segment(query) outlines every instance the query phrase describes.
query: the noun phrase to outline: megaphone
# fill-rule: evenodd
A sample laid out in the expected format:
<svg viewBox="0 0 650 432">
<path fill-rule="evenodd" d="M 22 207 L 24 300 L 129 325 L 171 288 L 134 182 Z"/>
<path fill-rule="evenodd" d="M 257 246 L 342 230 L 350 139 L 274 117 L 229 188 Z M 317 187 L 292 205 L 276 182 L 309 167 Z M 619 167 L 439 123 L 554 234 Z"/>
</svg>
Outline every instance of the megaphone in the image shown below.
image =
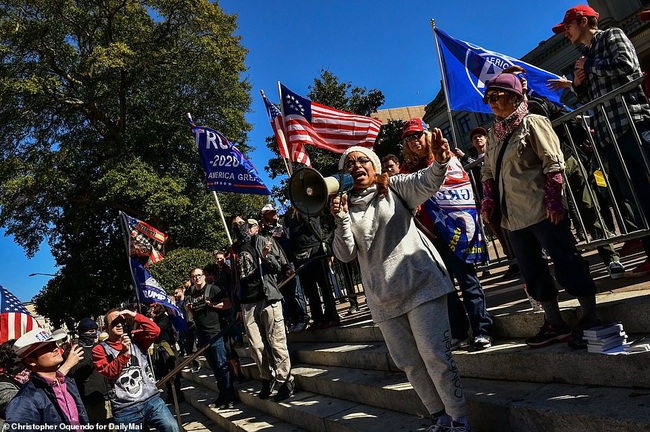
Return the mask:
<svg viewBox="0 0 650 432">
<path fill-rule="evenodd" d="M 346 173 L 336 174 L 329 177 L 324 177 L 317 171 L 311 168 L 305 167 L 293 173 L 289 181 L 288 190 L 289 198 L 293 206 L 301 213 L 307 216 L 316 216 L 324 209 L 328 202 L 329 196 L 338 193 L 342 193 L 351 189 L 354 183 L 352 176 Z"/>
</svg>

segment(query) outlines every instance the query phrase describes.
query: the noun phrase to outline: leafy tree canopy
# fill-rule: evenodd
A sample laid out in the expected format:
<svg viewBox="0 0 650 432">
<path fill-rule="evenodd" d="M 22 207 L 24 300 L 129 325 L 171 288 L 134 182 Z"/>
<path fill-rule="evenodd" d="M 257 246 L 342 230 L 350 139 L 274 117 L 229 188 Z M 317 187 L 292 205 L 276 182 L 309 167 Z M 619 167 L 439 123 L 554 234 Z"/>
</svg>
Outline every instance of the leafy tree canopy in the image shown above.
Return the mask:
<svg viewBox="0 0 650 432">
<path fill-rule="evenodd" d="M 57 322 L 99 314 L 129 294 L 130 279 L 123 241 L 117 223 L 119 209 L 170 234 L 169 249 L 184 247 L 210 250 L 227 242 L 212 195 L 206 192 L 194 140 L 184 114 L 190 111 L 201 124 L 218 129 L 234 142 L 245 143 L 250 126 L 243 117 L 250 107 L 250 85 L 242 76 L 246 51 L 235 34 L 237 17 L 224 13 L 216 2 L 205 0 L 106 1 L 102 0 L 0 0 L 0 222 L 31 257 L 44 237 L 48 239 L 60 272 L 36 298 L 37 310 Z M 263 197 L 222 194 L 221 204 L 225 212 L 258 210 L 267 200 Z"/>
<path fill-rule="evenodd" d="M 212 252 L 201 249 L 195 249 L 181 248 L 170 252 L 163 260 L 151 265 L 149 269 L 152 275 L 162 286 L 167 287 L 174 288 L 189 280 L 189 273 L 195 268 L 202 268 L 214 262 Z"/>
</svg>

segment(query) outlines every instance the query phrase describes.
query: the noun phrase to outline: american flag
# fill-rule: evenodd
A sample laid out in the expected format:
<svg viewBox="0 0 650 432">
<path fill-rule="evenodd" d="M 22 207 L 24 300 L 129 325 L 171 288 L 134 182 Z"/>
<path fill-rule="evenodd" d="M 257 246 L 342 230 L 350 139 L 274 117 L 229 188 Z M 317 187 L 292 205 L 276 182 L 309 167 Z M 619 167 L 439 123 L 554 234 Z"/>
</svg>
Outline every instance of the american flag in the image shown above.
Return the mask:
<svg viewBox="0 0 650 432">
<path fill-rule="evenodd" d="M 0 285 L 0 344 L 12 339 L 17 339 L 23 334 L 36 328 L 40 327 L 36 319 L 32 317 L 28 311 L 16 297 L 6 289 Z"/>
<path fill-rule="evenodd" d="M 307 166 L 311 167 L 311 164 L 309 156 L 307 153 L 306 148 L 303 143 L 296 143 L 292 145 L 292 161 L 303 164 Z"/>
<path fill-rule="evenodd" d="M 264 93 L 262 93 L 263 99 L 266 107 L 267 113 L 269 116 L 272 128 L 274 132 L 281 156 L 286 159 L 289 159 L 289 153 L 286 141 L 284 134 L 284 130 L 282 122 L 282 114 L 276 105 L 272 103 L 265 97 Z"/>
<path fill-rule="evenodd" d="M 343 153 L 348 147 L 356 145 L 372 148 L 379 132 L 381 121 L 373 118 L 349 113 L 316 103 L 296 94 L 281 84 L 281 95 L 285 118 L 287 136 L 289 144 L 308 144 L 337 153 Z"/>
<path fill-rule="evenodd" d="M 300 163 L 311 167 L 311 163 L 305 147 L 302 143 L 293 143 L 291 147 L 291 153 L 289 158 L 289 151 L 285 137 L 282 119 L 282 114 L 278 107 L 267 99 L 263 92 L 262 94 L 265 104 L 278 145 L 280 153 L 284 159 L 289 159 L 293 162 Z"/>
</svg>

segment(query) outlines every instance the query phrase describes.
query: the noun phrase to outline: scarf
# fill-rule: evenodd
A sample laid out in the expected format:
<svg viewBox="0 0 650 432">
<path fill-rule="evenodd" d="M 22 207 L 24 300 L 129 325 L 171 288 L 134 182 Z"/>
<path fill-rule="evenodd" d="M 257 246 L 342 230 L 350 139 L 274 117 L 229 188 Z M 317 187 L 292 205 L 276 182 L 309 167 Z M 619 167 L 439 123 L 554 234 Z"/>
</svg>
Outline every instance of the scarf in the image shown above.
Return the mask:
<svg viewBox="0 0 650 432">
<path fill-rule="evenodd" d="M 359 244 L 358 246 L 364 248 L 365 252 L 369 250 L 374 240 L 375 235 L 379 227 L 379 223 L 376 217 L 377 207 L 376 197 L 380 199 L 377 184 L 373 184 L 362 191 L 351 190 L 348 194 L 348 204 L 351 206 L 358 206 L 365 209 L 362 217 L 354 223 L 355 227 L 354 232 L 363 233 L 363 238 L 355 239 Z"/>
<path fill-rule="evenodd" d="M 501 141 L 503 140 L 517 128 L 523 119 L 528 113 L 528 105 L 526 100 L 523 100 L 515 110 L 509 116 L 502 120 L 496 120 L 494 124 L 494 129 L 496 137 Z"/>
</svg>

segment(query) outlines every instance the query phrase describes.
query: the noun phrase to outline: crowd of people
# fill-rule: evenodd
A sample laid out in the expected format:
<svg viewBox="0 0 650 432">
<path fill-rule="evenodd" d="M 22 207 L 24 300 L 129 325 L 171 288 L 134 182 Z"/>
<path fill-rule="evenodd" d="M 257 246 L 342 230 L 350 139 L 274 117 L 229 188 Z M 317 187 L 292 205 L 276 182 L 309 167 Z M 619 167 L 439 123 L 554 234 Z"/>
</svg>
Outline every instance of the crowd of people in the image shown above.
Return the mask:
<svg viewBox="0 0 650 432">
<path fill-rule="evenodd" d="M 110 309 L 103 318 L 104 338 L 97 323 L 88 317 L 78 323 L 75 343 L 64 349 L 68 334 L 35 329 L 0 346 L 0 417 L 9 424 L 83 425 L 88 423 L 150 426 L 162 431 L 180 430 L 155 383 L 174 369 L 178 360 L 202 346 L 218 387 L 215 409 L 232 409 L 239 401 L 233 383 L 244 379 L 235 347 L 247 342 L 262 383 L 258 398 L 279 401 L 292 397 L 295 387 L 286 334 L 341 326 L 336 302 L 344 297 L 330 268 L 334 262 L 343 269 L 342 284 L 351 314 L 360 310 L 353 261 L 358 262 L 367 306 L 386 343 L 395 365 L 403 370 L 431 416 L 431 431 L 470 431 L 466 398 L 452 352 L 466 342 L 475 351 L 493 346 L 492 323 L 477 270 L 478 254 L 455 254 L 457 232 L 437 223 L 435 211 L 446 192 L 458 178 L 472 180 L 475 211 L 484 221 L 471 228 L 480 236 L 485 226 L 500 242 L 510 264 L 505 278 L 520 275 L 530 295 L 543 306 L 544 322 L 538 333 L 525 341 L 533 349 L 564 341 L 574 349 L 586 348 L 583 331 L 599 324 L 596 308 L 596 287 L 571 229 L 567 187 L 583 198 L 586 178 L 572 167 L 588 156 L 574 152 L 566 141 L 590 141 L 579 135 L 592 133 L 606 161 L 609 178 L 631 202 L 638 196 L 637 220 L 650 219 L 650 185 L 644 160 L 650 160 L 650 108 L 640 86 L 604 103 L 606 108 L 591 118 L 591 130 L 574 123 L 570 138 L 552 126 L 553 108 L 544 100 L 529 95 L 525 70 L 515 67 L 506 69 L 487 82 L 483 100 L 495 116 L 490 129 L 479 126 L 469 132 L 475 155 L 451 148 L 439 128 L 430 128 L 419 118 L 408 119 L 402 127 L 401 154 L 379 157 L 367 147 L 352 146 L 341 155 L 338 168 L 353 178 L 352 190 L 331 197 L 329 211 L 334 223 L 331 236 L 324 235 L 319 216 L 305 216 L 291 206 L 282 216 L 272 204 L 266 204 L 256 216 L 233 214 L 229 227 L 236 240 L 225 250 L 214 250 L 214 263 L 189 271 L 189 279 L 174 290 L 174 300 L 185 313 L 184 326 L 175 326 L 165 306 L 156 303 L 145 313 L 129 309 Z M 569 9 L 553 31 L 564 34 L 571 43 L 584 47 L 583 55 L 576 61 L 574 78 L 551 80 L 547 86 L 553 90 L 570 89 L 585 104 L 641 76 L 641 70 L 631 42 L 619 28 L 598 29 L 598 12 L 586 5 Z M 650 275 L 650 236 L 642 239 L 648 260 L 627 273 L 611 245 L 600 246 L 599 253 L 612 278 Z M 575 202 L 589 235 L 600 236 L 613 227 L 596 224 L 595 212 L 607 213 L 606 203 Z M 572 329 L 560 314 L 557 283 L 581 305 L 580 321 Z M 184 401 L 178 373 L 166 383 L 167 403 Z M 548 258 L 554 263 L 554 276 L 549 269 Z"/>
</svg>

